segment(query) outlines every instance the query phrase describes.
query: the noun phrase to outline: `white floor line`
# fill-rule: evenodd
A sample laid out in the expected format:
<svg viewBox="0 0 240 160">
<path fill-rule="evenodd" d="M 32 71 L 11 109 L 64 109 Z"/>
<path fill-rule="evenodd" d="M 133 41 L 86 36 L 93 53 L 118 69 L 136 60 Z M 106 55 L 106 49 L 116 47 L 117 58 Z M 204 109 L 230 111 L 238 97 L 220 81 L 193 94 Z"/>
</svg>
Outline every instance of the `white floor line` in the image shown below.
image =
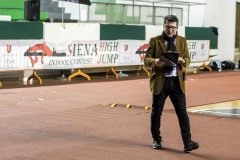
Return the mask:
<svg viewBox="0 0 240 160">
<path fill-rule="evenodd" d="M 240 116 L 240 114 L 229 113 L 219 112 L 214 111 L 200 110 L 196 110 L 194 111 L 190 111 L 193 112 L 202 112 L 215 113 L 221 115 L 221 114 L 224 115 L 229 115 Z"/>
</svg>

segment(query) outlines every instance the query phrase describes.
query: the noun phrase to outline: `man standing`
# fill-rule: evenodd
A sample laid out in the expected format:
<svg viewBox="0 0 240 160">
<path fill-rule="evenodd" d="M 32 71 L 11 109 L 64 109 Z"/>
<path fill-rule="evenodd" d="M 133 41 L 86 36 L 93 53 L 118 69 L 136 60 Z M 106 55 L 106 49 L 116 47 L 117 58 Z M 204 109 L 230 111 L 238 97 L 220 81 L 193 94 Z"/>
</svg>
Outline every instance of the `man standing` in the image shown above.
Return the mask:
<svg viewBox="0 0 240 160">
<path fill-rule="evenodd" d="M 185 38 L 177 35 L 178 25 L 178 18 L 174 15 L 169 15 L 164 18 L 163 30 L 162 35 L 151 38 L 147 52 L 144 61 L 145 65 L 152 68 L 152 74 L 150 80 L 150 88 L 153 95 L 152 100 L 151 127 L 151 131 L 153 139 L 153 149 L 163 149 L 161 144 L 162 138 L 160 135 L 160 122 L 163 109 L 166 98 L 169 96 L 174 107 L 176 112 L 181 130 L 182 139 L 184 144 L 184 152 L 188 152 L 195 149 L 199 148 L 199 144 L 191 139 L 190 127 L 189 118 L 186 109 L 185 84 L 185 79 L 184 66 L 189 66 L 190 62 L 189 53 L 187 43 Z M 168 52 L 176 52 L 176 54 L 179 54 L 178 62 L 177 66 L 171 66 L 165 67 L 165 61 L 161 60 L 160 56 L 164 53 Z"/>
</svg>

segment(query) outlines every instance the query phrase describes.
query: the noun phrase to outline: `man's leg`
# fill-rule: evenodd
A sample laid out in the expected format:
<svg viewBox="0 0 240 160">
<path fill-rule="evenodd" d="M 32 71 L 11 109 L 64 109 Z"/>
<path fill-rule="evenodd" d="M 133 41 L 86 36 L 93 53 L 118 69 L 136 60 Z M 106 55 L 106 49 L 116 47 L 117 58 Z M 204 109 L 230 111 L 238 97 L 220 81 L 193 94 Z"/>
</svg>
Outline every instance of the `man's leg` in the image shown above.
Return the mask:
<svg viewBox="0 0 240 160">
<path fill-rule="evenodd" d="M 196 149 L 200 146 L 197 143 L 191 140 L 190 125 L 188 114 L 186 108 L 186 99 L 185 94 L 182 93 L 178 79 L 176 79 L 174 83 L 171 86 L 171 90 L 169 95 L 172 102 L 174 106 L 178 119 L 181 130 L 182 139 L 184 144 L 184 147 L 186 151 L 190 151 L 194 149 Z"/>
<path fill-rule="evenodd" d="M 189 118 L 186 109 L 186 101 L 185 96 L 181 91 L 177 91 L 171 94 L 170 93 L 170 98 L 172 102 L 176 112 L 178 119 L 181 131 L 182 138 L 184 142 L 189 140 L 190 138 L 191 140 L 190 125 Z"/>
<path fill-rule="evenodd" d="M 164 82 L 164 83 L 161 93 L 157 95 L 153 95 L 152 102 L 153 100 L 152 105 L 151 122 L 151 131 L 154 142 L 153 143 L 153 148 L 156 149 L 160 149 L 162 148 L 161 143 L 162 138 L 161 138 L 160 134 L 161 118 L 162 113 L 166 98 L 167 98 L 166 87 L 168 85 L 164 84 L 168 82 Z"/>
</svg>

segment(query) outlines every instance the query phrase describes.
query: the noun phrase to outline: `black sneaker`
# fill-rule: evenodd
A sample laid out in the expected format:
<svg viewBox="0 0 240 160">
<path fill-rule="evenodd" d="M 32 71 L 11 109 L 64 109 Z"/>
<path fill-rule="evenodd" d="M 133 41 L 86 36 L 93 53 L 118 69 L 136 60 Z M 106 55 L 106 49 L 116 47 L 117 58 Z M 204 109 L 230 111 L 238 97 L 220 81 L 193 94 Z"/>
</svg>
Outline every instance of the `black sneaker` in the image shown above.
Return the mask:
<svg viewBox="0 0 240 160">
<path fill-rule="evenodd" d="M 184 144 L 184 152 L 187 153 L 191 151 L 199 148 L 199 144 L 198 143 L 191 140 L 191 141 L 188 142 Z"/>
<path fill-rule="evenodd" d="M 162 149 L 161 141 L 156 141 L 154 140 L 152 145 L 153 147 L 153 149 Z"/>
</svg>

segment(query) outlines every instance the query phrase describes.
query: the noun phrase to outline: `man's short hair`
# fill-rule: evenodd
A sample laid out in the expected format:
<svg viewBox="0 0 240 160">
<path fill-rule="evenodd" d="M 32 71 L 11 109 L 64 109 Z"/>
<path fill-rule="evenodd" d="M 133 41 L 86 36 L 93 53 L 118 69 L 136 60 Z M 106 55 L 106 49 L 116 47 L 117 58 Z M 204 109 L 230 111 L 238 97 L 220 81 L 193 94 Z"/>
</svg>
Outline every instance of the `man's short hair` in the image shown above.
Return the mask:
<svg viewBox="0 0 240 160">
<path fill-rule="evenodd" d="M 178 26 L 178 20 L 177 16 L 173 15 L 168 15 L 164 17 L 164 23 L 165 25 L 167 21 L 170 22 L 176 22 Z"/>
</svg>

